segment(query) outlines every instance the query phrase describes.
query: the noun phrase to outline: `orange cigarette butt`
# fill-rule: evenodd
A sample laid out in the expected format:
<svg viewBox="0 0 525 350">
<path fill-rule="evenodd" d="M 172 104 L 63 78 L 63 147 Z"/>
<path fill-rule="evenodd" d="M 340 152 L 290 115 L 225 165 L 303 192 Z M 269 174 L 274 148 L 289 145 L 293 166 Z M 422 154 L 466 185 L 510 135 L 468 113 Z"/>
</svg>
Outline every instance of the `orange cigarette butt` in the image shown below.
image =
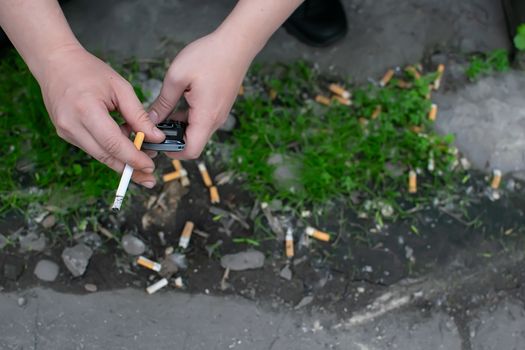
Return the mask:
<svg viewBox="0 0 525 350">
<path fill-rule="evenodd" d="M 314 238 L 318 240 L 327 242 L 330 241 L 330 236 L 329 234 L 316 229 L 312 227 L 307 227 L 306 230 L 306 234 L 309 236 Z"/>
<path fill-rule="evenodd" d="M 243 96 L 245 91 L 244 87 L 242 84 L 239 88 L 238 94 L 239 96 Z"/>
<path fill-rule="evenodd" d="M 314 100 L 320 104 L 328 106 L 330 105 L 330 99 L 328 97 L 321 95 L 317 95 Z"/>
<path fill-rule="evenodd" d="M 495 190 L 499 188 L 501 183 L 502 173 L 500 170 L 496 169 L 493 172 L 493 176 L 491 184 L 491 188 Z"/>
<path fill-rule="evenodd" d="M 190 241 L 191 236 L 194 228 L 194 223 L 190 221 L 187 221 L 184 227 L 180 237 L 179 240 L 179 247 L 181 247 L 184 249 L 186 249 Z"/>
<path fill-rule="evenodd" d="M 416 80 L 420 79 L 421 75 L 418 71 L 414 66 L 407 66 L 405 69 L 405 71 L 412 75 Z"/>
<path fill-rule="evenodd" d="M 181 161 L 177 159 L 173 159 L 172 162 L 172 164 L 175 170 L 179 171 L 179 170 L 183 169 Z"/>
<path fill-rule="evenodd" d="M 142 256 L 139 256 L 137 259 L 137 264 L 144 267 L 154 271 L 159 272 L 161 269 L 161 265 L 158 263 L 146 258 Z"/>
<path fill-rule="evenodd" d="M 342 104 L 347 106 L 351 106 L 352 103 L 351 100 L 336 95 L 332 97 L 332 100 L 336 101 Z"/>
<path fill-rule="evenodd" d="M 145 137 L 145 134 L 142 132 L 137 132 L 134 140 L 134 144 L 138 151 L 139 150 L 140 150 Z"/>
<path fill-rule="evenodd" d="M 389 69 L 384 75 L 378 84 L 382 87 L 386 86 L 392 78 L 394 75 L 394 71 L 393 69 Z"/>
<path fill-rule="evenodd" d="M 210 195 L 210 199 L 211 203 L 217 204 L 215 203 L 220 203 L 220 199 L 217 187 L 215 186 L 211 186 L 209 189 Z"/>
<path fill-rule="evenodd" d="M 198 165 L 199 170 L 203 179 L 204 184 L 208 187 L 214 186 L 213 185 L 212 181 L 205 164 L 204 162 L 200 162 Z"/>
<path fill-rule="evenodd" d="M 374 110 L 371 116 L 372 121 L 373 120 L 378 118 L 382 111 L 382 107 L 381 105 L 377 105 Z"/>
<path fill-rule="evenodd" d="M 349 99 L 351 96 L 350 92 L 345 89 L 341 86 L 337 84 L 333 83 L 329 85 L 329 89 L 332 93 L 341 97 L 344 99 Z"/>
<path fill-rule="evenodd" d="M 408 89 L 412 87 L 412 84 L 404 80 L 399 80 L 397 85 L 398 85 L 399 88 L 404 89 Z"/>
<path fill-rule="evenodd" d="M 185 176 L 187 176 L 187 171 L 184 169 L 180 169 L 182 170 L 179 170 L 165 174 L 162 178 L 164 182 L 169 182 L 175 180 L 176 180 Z"/>
<path fill-rule="evenodd" d="M 411 170 L 409 173 L 409 177 L 408 190 L 409 193 L 416 193 L 417 191 L 417 175 L 415 171 Z"/>
<path fill-rule="evenodd" d="M 276 99 L 277 97 L 277 93 L 274 89 L 270 89 L 269 94 L 269 96 L 272 101 Z"/>
<path fill-rule="evenodd" d="M 437 76 L 433 84 L 433 88 L 437 91 L 440 87 L 442 77 L 445 70 L 445 65 L 443 64 L 439 64 L 437 70 Z"/>
<path fill-rule="evenodd" d="M 435 121 L 437 116 L 438 108 L 439 107 L 435 104 L 432 104 L 428 115 L 428 119 L 432 121 Z"/>
<path fill-rule="evenodd" d="M 294 256 L 294 246 L 293 235 L 290 229 L 286 234 L 285 241 L 285 249 L 286 257 L 290 258 Z"/>
</svg>

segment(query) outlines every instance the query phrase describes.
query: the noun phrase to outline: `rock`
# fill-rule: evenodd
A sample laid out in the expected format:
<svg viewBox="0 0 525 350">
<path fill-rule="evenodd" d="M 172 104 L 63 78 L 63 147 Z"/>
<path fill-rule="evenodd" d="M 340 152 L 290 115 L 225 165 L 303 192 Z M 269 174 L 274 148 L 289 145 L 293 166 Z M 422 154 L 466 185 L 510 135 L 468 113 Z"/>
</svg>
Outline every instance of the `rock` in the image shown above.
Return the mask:
<svg viewBox="0 0 525 350">
<path fill-rule="evenodd" d="M 44 250 L 46 246 L 47 241 L 44 235 L 39 234 L 31 232 L 24 236 L 20 236 L 19 239 L 20 247 L 22 252 L 32 251 L 36 251 L 40 252 Z"/>
<path fill-rule="evenodd" d="M 312 296 L 306 296 L 301 299 L 301 301 L 293 308 L 296 310 L 297 310 L 306 306 L 311 303 L 314 299 L 314 297 Z"/>
<path fill-rule="evenodd" d="M 146 246 L 142 240 L 131 234 L 127 234 L 122 237 L 121 243 L 124 250 L 127 254 L 137 256 L 135 255 L 140 255 L 144 253 L 146 249 Z"/>
<path fill-rule="evenodd" d="M 94 284 L 88 283 L 84 285 L 84 287 L 86 291 L 94 293 L 95 292 L 98 290 L 97 286 Z"/>
<path fill-rule="evenodd" d="M 62 253 L 62 258 L 64 263 L 70 272 L 76 277 L 82 276 L 84 274 L 90 259 L 92 255 L 92 250 L 84 244 L 80 243 L 74 246 L 65 249 Z"/>
<path fill-rule="evenodd" d="M 23 259 L 19 257 L 11 255 L 9 255 L 4 259 L 3 273 L 4 277 L 10 280 L 15 281 L 21 276 L 24 271 L 25 267 L 25 263 Z"/>
<path fill-rule="evenodd" d="M 52 228 L 56 223 L 56 218 L 53 214 L 46 216 L 44 220 L 42 222 L 42 226 L 46 229 Z"/>
<path fill-rule="evenodd" d="M 53 282 L 57 278 L 59 271 L 59 266 L 55 262 L 48 260 L 43 259 L 39 261 L 35 267 L 34 272 L 35 276 L 39 279 L 43 281 L 49 282 Z"/>
<path fill-rule="evenodd" d="M 287 280 L 291 280 L 292 278 L 292 272 L 289 266 L 290 265 L 286 265 L 280 272 L 280 277 Z"/>
<path fill-rule="evenodd" d="M 276 186 L 281 189 L 286 190 L 293 192 L 297 192 L 302 190 L 304 188 L 300 182 L 301 165 L 296 159 L 286 155 L 278 154 L 273 154 L 268 158 L 267 163 L 275 167 L 273 174 L 274 181 Z"/>
<path fill-rule="evenodd" d="M 4 248 L 8 243 L 8 239 L 2 234 L 0 234 L 0 250 Z"/>
<path fill-rule="evenodd" d="M 89 232 L 84 232 L 76 239 L 78 243 L 82 243 L 84 244 L 93 250 L 95 250 L 99 248 L 102 244 L 102 240 L 100 236 L 96 233 L 87 231 Z"/>
<path fill-rule="evenodd" d="M 221 259 L 221 266 L 226 269 L 228 268 L 233 271 L 241 271 L 249 269 L 254 269 L 261 268 L 264 264 L 265 258 L 263 253 L 255 250 L 246 251 L 233 254 L 224 255 Z"/>
<path fill-rule="evenodd" d="M 219 127 L 219 130 L 227 132 L 229 132 L 233 130 L 236 124 L 236 118 L 230 113 L 228 116 L 228 117 L 224 123 Z"/>
<path fill-rule="evenodd" d="M 27 299 L 23 297 L 19 297 L 17 301 L 19 307 L 22 307 L 26 305 L 27 303 Z"/>
</svg>

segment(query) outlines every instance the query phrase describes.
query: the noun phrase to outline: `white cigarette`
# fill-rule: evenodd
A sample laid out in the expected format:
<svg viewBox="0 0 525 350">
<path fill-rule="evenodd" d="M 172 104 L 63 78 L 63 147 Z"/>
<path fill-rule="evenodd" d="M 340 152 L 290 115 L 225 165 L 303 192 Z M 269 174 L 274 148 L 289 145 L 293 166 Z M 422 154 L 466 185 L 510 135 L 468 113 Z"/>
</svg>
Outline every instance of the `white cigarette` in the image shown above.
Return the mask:
<svg viewBox="0 0 525 350">
<path fill-rule="evenodd" d="M 164 278 L 160 280 L 146 288 L 147 293 L 151 295 L 151 294 L 155 294 L 154 293 L 168 285 L 168 280 L 165 278 Z"/>
</svg>

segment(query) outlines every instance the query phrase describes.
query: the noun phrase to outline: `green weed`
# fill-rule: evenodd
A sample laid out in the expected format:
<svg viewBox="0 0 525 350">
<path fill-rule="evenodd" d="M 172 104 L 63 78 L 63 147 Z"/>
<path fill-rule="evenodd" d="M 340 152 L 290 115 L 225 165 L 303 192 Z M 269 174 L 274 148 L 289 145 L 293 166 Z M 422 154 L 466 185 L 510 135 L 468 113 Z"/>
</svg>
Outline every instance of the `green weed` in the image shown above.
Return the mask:
<svg viewBox="0 0 525 350">
<path fill-rule="evenodd" d="M 467 77 L 471 80 L 476 80 L 481 76 L 490 74 L 494 72 L 503 72 L 509 70 L 510 66 L 508 55 L 507 51 L 503 49 L 499 49 L 488 53 L 474 56 L 471 60 L 469 66 L 466 71 Z"/>
<path fill-rule="evenodd" d="M 522 24 L 518 26 L 516 35 L 513 39 L 514 44 L 517 49 L 521 51 L 525 51 L 525 24 Z"/>
</svg>

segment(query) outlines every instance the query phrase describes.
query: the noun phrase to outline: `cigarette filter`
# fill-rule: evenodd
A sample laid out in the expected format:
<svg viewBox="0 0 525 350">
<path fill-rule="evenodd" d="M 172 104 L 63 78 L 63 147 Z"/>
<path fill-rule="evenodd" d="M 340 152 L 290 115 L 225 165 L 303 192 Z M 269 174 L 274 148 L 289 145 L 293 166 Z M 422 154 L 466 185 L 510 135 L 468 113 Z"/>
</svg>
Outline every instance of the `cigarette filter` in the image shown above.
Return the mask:
<svg viewBox="0 0 525 350">
<path fill-rule="evenodd" d="M 285 249 L 286 257 L 291 258 L 294 256 L 294 244 L 292 231 L 289 229 L 286 234 L 285 241 Z"/>
<path fill-rule="evenodd" d="M 382 110 L 382 106 L 381 105 L 377 105 L 374 110 L 371 116 L 372 121 L 373 120 L 378 118 L 377 117 L 381 114 Z"/>
<path fill-rule="evenodd" d="M 205 163 L 203 162 L 199 162 L 198 165 L 199 170 L 201 174 L 204 184 L 208 187 L 214 186 L 213 185 L 213 184 L 207 169 Z"/>
<path fill-rule="evenodd" d="M 177 159 L 173 159 L 172 162 L 172 164 L 175 170 L 179 171 L 179 170 L 183 169 L 183 167 L 181 161 Z"/>
<path fill-rule="evenodd" d="M 220 199 L 217 187 L 215 186 L 213 186 L 209 188 L 210 196 L 210 201 L 215 204 L 220 203 Z"/>
<path fill-rule="evenodd" d="M 239 96 L 243 96 L 245 91 L 244 87 L 242 84 L 239 88 L 238 94 Z"/>
<path fill-rule="evenodd" d="M 332 100 L 336 101 L 342 104 L 347 106 L 351 106 L 352 104 L 351 100 L 347 99 L 349 98 L 345 98 L 336 95 L 332 97 Z"/>
<path fill-rule="evenodd" d="M 329 89 L 332 93 L 341 97 L 344 99 L 349 99 L 351 96 L 350 92 L 345 89 L 341 86 L 337 84 L 333 83 L 329 85 Z"/>
<path fill-rule="evenodd" d="M 330 235 L 327 233 L 321 231 L 309 226 L 309 227 L 306 228 L 306 234 L 311 237 L 315 238 L 315 239 L 327 242 L 330 241 Z"/>
<path fill-rule="evenodd" d="M 438 106 L 437 105 L 433 103 L 431 106 L 431 108 L 428 114 L 428 119 L 432 121 L 435 121 L 437 116 L 438 108 Z"/>
<path fill-rule="evenodd" d="M 321 95 L 317 95 L 314 100 L 320 104 L 322 104 L 328 106 L 330 105 L 330 99 L 328 97 Z"/>
<path fill-rule="evenodd" d="M 437 70 L 438 75 L 437 76 L 433 84 L 433 88 L 437 91 L 440 87 L 442 77 L 445 70 L 445 65 L 443 64 L 439 64 Z"/>
<path fill-rule="evenodd" d="M 126 164 L 119 183 L 116 194 L 114 202 L 112 208 L 113 211 L 119 211 L 126 193 L 133 173 L 133 169 L 130 165 Z M 134 144 L 138 151 L 140 150 L 145 136 L 143 132 L 137 132 L 134 140 Z"/>
<path fill-rule="evenodd" d="M 181 247 L 184 249 L 188 248 L 189 243 L 194 227 L 194 223 L 190 221 L 187 221 L 184 227 L 179 240 L 179 247 Z"/>
<path fill-rule="evenodd" d="M 392 78 L 394 75 L 394 71 L 393 69 L 389 69 L 384 75 L 378 84 L 382 87 L 386 86 Z"/>
<path fill-rule="evenodd" d="M 410 193 L 416 193 L 417 191 L 417 175 L 415 171 L 414 170 L 410 170 L 409 174 L 408 191 Z"/>
<path fill-rule="evenodd" d="M 182 170 L 176 170 L 176 171 L 165 174 L 162 178 L 164 182 L 168 182 L 176 180 L 183 177 L 187 176 L 187 171 L 184 169 L 180 169 Z"/>
<path fill-rule="evenodd" d="M 183 288 L 184 286 L 183 282 L 182 277 L 178 276 L 180 277 L 177 277 L 174 281 L 175 287 L 178 288 Z"/>
<path fill-rule="evenodd" d="M 142 256 L 139 256 L 137 259 L 137 264 L 144 267 L 154 271 L 159 272 L 161 269 L 161 265 L 158 263 L 146 258 Z"/>
<path fill-rule="evenodd" d="M 501 183 L 502 173 L 500 170 L 496 169 L 493 172 L 493 176 L 491 184 L 491 188 L 495 190 L 499 188 Z"/>
<path fill-rule="evenodd" d="M 151 295 L 152 294 L 156 293 L 159 290 L 163 288 L 168 285 L 168 280 L 165 278 L 164 278 L 160 280 L 146 288 L 147 293 Z"/>
</svg>

